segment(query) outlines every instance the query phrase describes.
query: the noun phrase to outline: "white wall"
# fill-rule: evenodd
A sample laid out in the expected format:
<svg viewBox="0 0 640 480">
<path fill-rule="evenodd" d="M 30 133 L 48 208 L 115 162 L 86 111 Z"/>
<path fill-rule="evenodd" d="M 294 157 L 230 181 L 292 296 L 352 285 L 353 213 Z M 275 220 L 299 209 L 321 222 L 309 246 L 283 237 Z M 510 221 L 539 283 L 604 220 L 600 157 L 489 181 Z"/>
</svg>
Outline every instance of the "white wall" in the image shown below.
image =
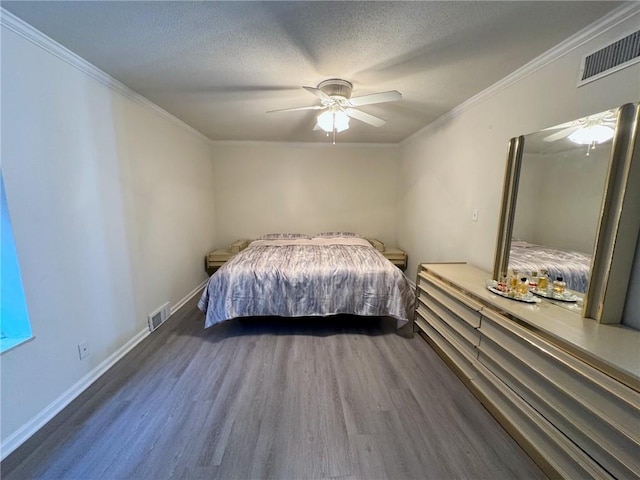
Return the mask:
<svg viewBox="0 0 640 480">
<path fill-rule="evenodd" d="M 215 202 L 218 207 L 216 214 L 216 229 L 220 247 L 240 238 L 255 238 L 264 233 L 289 232 L 312 234 L 324 231 L 353 231 L 378 238 L 385 243 L 395 244 L 399 149 L 398 145 L 302 144 L 268 143 L 221 144 L 214 145 Z"/>
<path fill-rule="evenodd" d="M 611 143 L 599 147 L 586 156 L 586 146 L 554 154 L 539 155 L 526 152 L 526 140 L 522 162 L 512 237 L 563 250 L 582 252 L 591 255 L 594 249 L 611 149 Z"/>
<path fill-rule="evenodd" d="M 167 300 L 174 305 L 205 280 L 202 256 L 215 245 L 213 182 L 210 143 L 103 84 L 2 26 L 2 168 L 34 340 L 2 354 L 1 403 L 2 442 L 15 437 L 32 423 L 102 362 L 146 328 L 146 315 Z M 80 362 L 76 345 L 87 340 L 91 355 Z"/>
<path fill-rule="evenodd" d="M 640 97 L 640 64 L 635 65 L 579 88 L 576 87 L 581 56 L 636 29 L 640 21 L 640 14 L 635 14 L 617 26 L 495 94 L 471 106 L 456 116 L 434 124 L 402 144 L 398 232 L 399 246 L 407 250 L 411 259 L 407 274 L 415 278 L 418 262 L 453 261 L 466 261 L 488 271 L 492 269 L 508 141 L 512 137 L 612 108 L 628 102 L 637 102 Z M 480 209 L 478 222 L 471 221 L 471 213 L 474 208 Z"/>
</svg>

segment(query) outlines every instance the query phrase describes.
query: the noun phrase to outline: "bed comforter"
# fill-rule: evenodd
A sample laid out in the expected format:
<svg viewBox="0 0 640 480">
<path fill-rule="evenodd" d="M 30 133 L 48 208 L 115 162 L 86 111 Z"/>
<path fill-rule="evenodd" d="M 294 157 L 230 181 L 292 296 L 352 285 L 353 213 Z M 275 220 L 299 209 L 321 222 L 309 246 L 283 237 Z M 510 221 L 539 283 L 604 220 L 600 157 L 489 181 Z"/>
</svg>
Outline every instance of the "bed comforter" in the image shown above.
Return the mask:
<svg viewBox="0 0 640 480">
<path fill-rule="evenodd" d="M 542 268 L 547 269 L 551 281 L 561 276 L 569 289 L 582 293 L 586 293 L 591 262 L 591 256 L 583 253 L 571 251 L 565 251 L 521 241 L 512 241 L 509 260 L 509 268 L 524 272 L 530 272 L 535 271 L 539 273 Z"/>
<path fill-rule="evenodd" d="M 224 265 L 210 278 L 198 304 L 199 309 L 205 313 L 205 328 L 232 318 L 255 316 L 281 316 L 285 317 L 324 316 L 339 314 L 351 314 L 365 316 L 387 316 L 396 318 L 398 330 L 412 320 L 415 297 L 409 281 L 404 274 L 366 241 L 360 238 L 315 238 L 307 239 L 256 240 Z"/>
</svg>

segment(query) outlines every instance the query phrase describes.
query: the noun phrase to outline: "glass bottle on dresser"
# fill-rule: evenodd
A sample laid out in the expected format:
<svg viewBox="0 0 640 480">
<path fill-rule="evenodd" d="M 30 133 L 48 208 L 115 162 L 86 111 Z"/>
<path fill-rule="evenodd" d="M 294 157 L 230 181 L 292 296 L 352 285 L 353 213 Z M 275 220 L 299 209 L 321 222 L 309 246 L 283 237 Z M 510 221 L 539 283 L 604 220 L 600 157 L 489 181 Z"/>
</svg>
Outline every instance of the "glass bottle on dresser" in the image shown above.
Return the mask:
<svg viewBox="0 0 640 480">
<path fill-rule="evenodd" d="M 514 269 L 514 271 L 513 269 L 511 275 L 509 278 L 509 283 L 508 285 L 510 290 L 514 291 L 518 291 L 517 290 L 519 279 L 518 270 Z"/>
<path fill-rule="evenodd" d="M 519 282 L 517 288 L 517 293 L 522 296 L 526 296 L 529 291 L 529 287 L 528 285 L 527 278 L 526 277 L 522 277 Z"/>
<path fill-rule="evenodd" d="M 563 277 L 558 276 L 554 282 L 553 283 L 553 291 L 554 295 L 561 296 L 565 293 L 566 284 L 563 280 Z"/>
<path fill-rule="evenodd" d="M 546 292 L 548 288 L 548 279 L 547 270 L 545 269 L 541 269 L 540 274 L 538 278 L 538 283 L 537 287 L 538 291 Z"/>
</svg>

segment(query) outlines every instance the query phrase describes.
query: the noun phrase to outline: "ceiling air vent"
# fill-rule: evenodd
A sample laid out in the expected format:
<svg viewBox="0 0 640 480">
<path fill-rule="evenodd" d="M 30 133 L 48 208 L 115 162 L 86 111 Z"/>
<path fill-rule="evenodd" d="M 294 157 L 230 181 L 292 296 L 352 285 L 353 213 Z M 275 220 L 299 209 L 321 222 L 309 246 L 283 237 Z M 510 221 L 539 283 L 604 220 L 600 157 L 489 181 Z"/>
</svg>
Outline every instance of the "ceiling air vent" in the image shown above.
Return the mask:
<svg viewBox="0 0 640 480">
<path fill-rule="evenodd" d="M 640 61 L 640 30 L 639 30 L 599 50 L 584 56 L 582 62 L 578 87 L 610 74 Z"/>
</svg>

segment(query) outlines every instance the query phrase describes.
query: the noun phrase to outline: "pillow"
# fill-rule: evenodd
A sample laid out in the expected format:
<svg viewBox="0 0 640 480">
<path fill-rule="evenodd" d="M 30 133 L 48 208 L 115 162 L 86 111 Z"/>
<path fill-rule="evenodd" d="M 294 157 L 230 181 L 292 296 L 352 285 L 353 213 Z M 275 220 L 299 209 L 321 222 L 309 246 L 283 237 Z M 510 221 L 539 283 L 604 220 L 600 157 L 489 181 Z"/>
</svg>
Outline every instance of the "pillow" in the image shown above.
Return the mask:
<svg viewBox="0 0 640 480">
<path fill-rule="evenodd" d="M 361 235 L 351 232 L 324 232 L 316 234 L 316 237 L 354 237 L 361 238 Z"/>
<path fill-rule="evenodd" d="M 260 236 L 257 240 L 273 240 L 284 239 L 305 238 L 311 238 L 307 235 L 298 233 L 271 233 Z"/>
</svg>

